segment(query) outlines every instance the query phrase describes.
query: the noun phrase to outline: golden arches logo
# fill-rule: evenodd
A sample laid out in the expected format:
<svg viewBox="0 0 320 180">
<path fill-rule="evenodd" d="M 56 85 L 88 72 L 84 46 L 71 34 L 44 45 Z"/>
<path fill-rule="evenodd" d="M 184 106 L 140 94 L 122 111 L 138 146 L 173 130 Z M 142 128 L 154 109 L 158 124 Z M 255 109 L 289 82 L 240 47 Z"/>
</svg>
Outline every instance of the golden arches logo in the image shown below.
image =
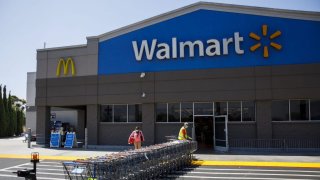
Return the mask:
<svg viewBox="0 0 320 180">
<path fill-rule="evenodd" d="M 269 39 L 272 40 L 280 36 L 281 35 L 281 31 L 278 30 L 269 36 Z M 277 50 L 281 50 L 282 48 L 283 47 L 279 44 L 271 41 L 269 45 Z M 266 25 L 262 25 L 262 34 L 265 38 L 267 36 L 268 32 L 268 26 Z M 265 45 L 263 51 L 263 56 L 264 58 L 268 58 L 269 56 L 269 50 L 267 45 Z M 257 50 L 257 49 L 261 47 L 262 43 L 260 42 L 259 42 L 249 48 L 253 52 Z M 261 37 L 256 34 L 252 32 L 249 35 L 249 37 L 258 41 L 262 40 L 261 39 Z"/>
<path fill-rule="evenodd" d="M 72 58 L 67 58 L 66 62 L 63 58 L 60 58 L 57 66 L 56 72 L 56 76 L 58 77 L 60 76 L 61 64 L 62 66 L 64 69 L 63 68 L 64 75 L 67 75 L 68 73 L 68 69 L 70 63 L 71 66 L 71 73 L 73 77 L 75 74 L 75 67 L 74 62 Z"/>
</svg>

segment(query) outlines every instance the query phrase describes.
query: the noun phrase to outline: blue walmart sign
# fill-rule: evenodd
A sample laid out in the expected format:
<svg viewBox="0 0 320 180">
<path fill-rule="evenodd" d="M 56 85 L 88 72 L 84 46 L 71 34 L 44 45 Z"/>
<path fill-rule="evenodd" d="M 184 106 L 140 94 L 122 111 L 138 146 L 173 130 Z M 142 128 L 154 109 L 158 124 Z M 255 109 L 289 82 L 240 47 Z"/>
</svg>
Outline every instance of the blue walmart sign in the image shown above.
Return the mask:
<svg viewBox="0 0 320 180">
<path fill-rule="evenodd" d="M 319 47 L 320 39 L 320 22 L 272 17 L 206 10 L 200 10 L 140 29 L 99 43 L 99 63 L 98 74 L 116 74 L 136 72 L 145 72 L 202 69 L 217 68 L 229 68 L 259 66 L 314 63 L 320 62 L 320 51 Z"/>
</svg>

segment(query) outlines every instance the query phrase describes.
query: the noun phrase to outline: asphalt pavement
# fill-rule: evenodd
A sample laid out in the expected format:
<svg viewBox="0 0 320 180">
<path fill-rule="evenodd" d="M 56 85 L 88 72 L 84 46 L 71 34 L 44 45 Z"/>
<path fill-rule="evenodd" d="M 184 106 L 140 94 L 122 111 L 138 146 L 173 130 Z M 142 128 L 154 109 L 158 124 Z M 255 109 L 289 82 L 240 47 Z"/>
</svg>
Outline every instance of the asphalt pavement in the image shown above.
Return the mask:
<svg viewBox="0 0 320 180">
<path fill-rule="evenodd" d="M 285 167 L 308 168 L 320 168 L 320 152 L 301 154 L 287 154 L 265 153 L 261 154 L 255 153 L 226 153 L 209 152 L 205 153 L 194 153 L 195 158 L 193 162 L 194 165 L 209 166 L 251 166 L 260 167 L 258 166 L 267 167 Z M 29 159 L 31 158 L 31 152 L 38 152 L 40 156 L 40 160 L 66 160 L 64 161 L 82 159 L 92 157 L 102 156 L 120 151 L 119 147 L 111 146 L 107 146 L 103 149 L 92 149 L 74 148 L 70 149 L 60 148 L 47 148 L 36 146 L 35 142 L 32 142 L 32 147 L 28 149 L 27 143 L 23 142 L 24 137 L 18 137 L 14 138 L 8 138 L 0 139 L 0 158 Z"/>
</svg>

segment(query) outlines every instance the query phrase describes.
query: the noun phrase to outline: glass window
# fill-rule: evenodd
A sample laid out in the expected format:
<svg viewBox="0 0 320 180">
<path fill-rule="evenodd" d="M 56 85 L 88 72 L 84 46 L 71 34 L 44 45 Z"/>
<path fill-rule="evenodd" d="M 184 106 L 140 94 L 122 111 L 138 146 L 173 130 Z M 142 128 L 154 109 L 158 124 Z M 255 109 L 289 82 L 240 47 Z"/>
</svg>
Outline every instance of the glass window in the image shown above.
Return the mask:
<svg viewBox="0 0 320 180">
<path fill-rule="evenodd" d="M 181 103 L 181 122 L 193 122 L 193 103 Z"/>
<path fill-rule="evenodd" d="M 160 103 L 156 104 L 156 122 L 167 122 L 167 104 L 165 103 Z"/>
<path fill-rule="evenodd" d="M 228 102 L 228 121 L 241 121 L 241 103 L 240 101 L 238 102 Z"/>
<path fill-rule="evenodd" d="M 137 104 L 133 105 L 128 105 L 128 122 L 142 122 L 142 111 L 141 104 Z"/>
<path fill-rule="evenodd" d="M 242 121 L 255 121 L 255 102 L 253 101 L 243 101 L 242 104 Z"/>
<path fill-rule="evenodd" d="M 112 122 L 112 105 L 101 105 L 100 114 L 100 121 L 103 122 Z"/>
<path fill-rule="evenodd" d="M 289 119 L 289 104 L 288 100 L 278 100 L 276 101 L 272 101 L 272 121 L 288 121 Z"/>
<path fill-rule="evenodd" d="M 309 105 L 308 100 L 290 100 L 290 110 L 291 120 L 309 120 Z"/>
<path fill-rule="evenodd" d="M 213 113 L 213 104 L 211 103 L 194 103 L 194 114 L 197 115 L 212 115 Z"/>
<path fill-rule="evenodd" d="M 114 105 L 114 122 L 127 122 L 127 105 Z"/>
<path fill-rule="evenodd" d="M 311 120 L 320 120 L 320 100 L 310 100 L 310 108 L 311 116 Z"/>
<path fill-rule="evenodd" d="M 223 115 L 227 115 L 227 102 L 215 102 L 215 116 Z"/>
<path fill-rule="evenodd" d="M 168 122 L 180 122 L 180 103 L 168 103 Z"/>
</svg>

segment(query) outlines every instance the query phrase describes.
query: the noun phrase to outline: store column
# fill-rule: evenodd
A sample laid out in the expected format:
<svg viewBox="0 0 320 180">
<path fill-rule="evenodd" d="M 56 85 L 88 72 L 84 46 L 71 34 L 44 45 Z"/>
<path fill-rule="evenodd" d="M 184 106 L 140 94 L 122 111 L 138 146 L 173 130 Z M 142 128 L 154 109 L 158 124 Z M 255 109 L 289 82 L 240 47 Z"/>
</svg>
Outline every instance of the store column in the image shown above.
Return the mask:
<svg viewBox="0 0 320 180">
<path fill-rule="evenodd" d="M 36 124 L 36 132 L 37 134 L 36 139 L 36 143 L 42 145 L 49 145 L 50 143 L 50 107 L 46 106 L 37 106 L 36 117 L 37 117 Z"/>
<path fill-rule="evenodd" d="M 85 111 L 83 110 L 77 110 L 77 129 L 76 127 L 77 136 L 78 140 L 84 141 L 85 135 Z"/>
<path fill-rule="evenodd" d="M 264 100 L 262 101 L 257 101 L 256 104 L 256 113 L 257 117 L 256 121 L 257 125 L 257 139 L 272 139 L 272 127 L 271 108 L 271 101 L 268 101 Z"/>
<path fill-rule="evenodd" d="M 147 104 L 142 104 L 142 128 L 145 139 L 145 141 L 144 145 L 151 145 L 155 143 L 155 117 L 154 110 L 155 112 L 155 107 L 154 103 L 145 103 Z"/>
<path fill-rule="evenodd" d="M 98 105 L 87 105 L 86 110 L 87 108 L 87 115 L 86 119 L 87 123 L 86 123 L 88 135 L 88 145 L 98 145 Z"/>
</svg>

